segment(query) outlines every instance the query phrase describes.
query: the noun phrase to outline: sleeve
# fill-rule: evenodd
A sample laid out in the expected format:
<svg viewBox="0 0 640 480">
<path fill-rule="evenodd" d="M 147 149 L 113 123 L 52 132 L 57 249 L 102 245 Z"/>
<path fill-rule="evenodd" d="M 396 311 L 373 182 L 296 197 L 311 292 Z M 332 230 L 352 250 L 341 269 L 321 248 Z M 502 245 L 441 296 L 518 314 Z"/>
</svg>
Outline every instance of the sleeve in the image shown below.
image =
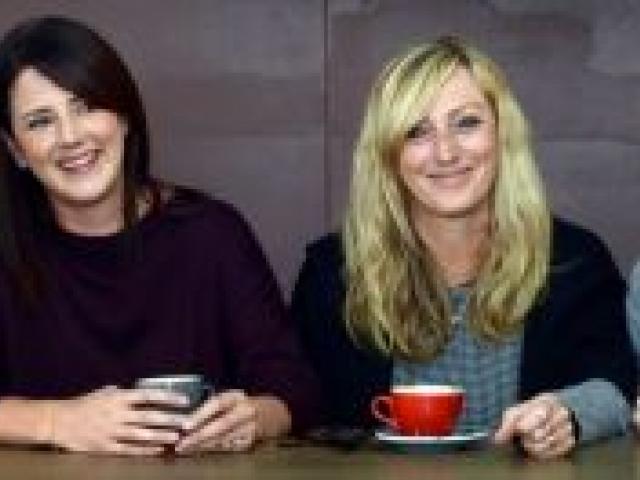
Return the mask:
<svg viewBox="0 0 640 480">
<path fill-rule="evenodd" d="M 300 270 L 293 290 L 290 307 L 290 312 L 303 346 L 320 381 L 321 393 L 324 399 L 322 416 L 325 423 L 337 410 L 334 405 L 326 404 L 327 401 L 331 403 L 331 396 L 327 393 L 332 391 L 334 372 L 333 358 L 328 353 L 332 351 L 328 346 L 331 342 L 330 334 L 324 327 L 326 323 L 326 316 L 331 315 L 332 306 L 325 286 L 322 280 L 321 271 L 317 269 L 314 260 L 307 255 Z"/>
<path fill-rule="evenodd" d="M 636 363 L 638 363 L 638 357 L 640 354 L 640 261 L 635 266 L 631 274 L 630 279 L 629 289 L 626 301 L 628 329 L 632 342 L 636 359 Z"/>
<path fill-rule="evenodd" d="M 595 379 L 587 381 L 581 384 L 568 387 L 555 392 L 566 407 L 573 411 L 580 427 L 579 444 L 585 444 L 601 438 L 623 434 L 626 430 L 631 420 L 631 410 L 624 397 L 614 385 L 607 381 Z"/>
<path fill-rule="evenodd" d="M 570 261 L 558 268 L 566 268 L 566 273 L 559 273 L 565 280 L 551 287 L 557 290 L 556 313 L 565 329 L 558 338 L 567 338 L 563 345 L 560 339 L 557 347 L 563 357 L 563 362 L 566 367 L 567 385 L 575 385 L 591 380 L 598 379 L 607 381 L 619 391 L 631 406 L 635 399 L 636 368 L 631 343 L 628 332 L 624 305 L 626 285 L 610 253 L 602 241 L 592 234 L 583 235 L 583 242 L 575 246 L 575 263 Z M 557 369 L 562 370 L 563 366 L 559 364 Z"/>
<path fill-rule="evenodd" d="M 370 399 L 388 388 L 389 376 L 389 366 L 387 361 L 355 345 L 346 330 L 342 308 L 345 294 L 341 245 L 337 235 L 330 235 L 311 245 L 307 250 L 307 256 L 300 270 L 292 296 L 291 313 L 305 349 L 319 378 L 323 396 L 323 419 L 329 426 L 370 427 L 374 421 L 370 413 Z"/>
<path fill-rule="evenodd" d="M 286 402 L 291 414 L 293 432 L 299 432 L 317 423 L 319 412 L 319 400 L 317 380 L 300 346 L 275 278 L 262 251 L 248 225 L 236 214 L 235 219 L 227 224 L 225 234 L 224 249 L 220 255 L 224 273 L 223 283 L 226 324 L 225 328 L 230 345 L 229 352 L 233 359 L 235 375 L 239 386 L 252 394 L 272 394 Z"/>
</svg>

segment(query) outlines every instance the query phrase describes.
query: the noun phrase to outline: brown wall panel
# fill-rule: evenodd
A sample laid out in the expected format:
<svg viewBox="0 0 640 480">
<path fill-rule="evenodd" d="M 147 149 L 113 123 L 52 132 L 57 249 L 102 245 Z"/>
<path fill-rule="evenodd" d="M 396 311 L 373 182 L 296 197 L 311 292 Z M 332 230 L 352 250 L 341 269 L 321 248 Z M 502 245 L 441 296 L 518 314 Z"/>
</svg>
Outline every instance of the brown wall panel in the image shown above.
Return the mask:
<svg viewBox="0 0 640 480">
<path fill-rule="evenodd" d="M 348 187 L 352 148 L 370 83 L 384 61 L 407 46 L 446 33 L 460 33 L 488 51 L 503 65 L 534 127 L 537 149 L 554 207 L 560 213 L 597 230 L 608 241 L 625 272 L 640 249 L 640 85 L 640 56 L 635 53 L 640 40 L 640 7 L 632 0 L 601 1 L 559 2 L 552 0 L 86 0 L 5 0 L 0 3 L 0 32 L 24 17 L 46 13 L 68 14 L 94 25 L 110 39 L 121 52 L 138 79 L 148 109 L 153 138 L 154 168 L 159 176 L 200 188 L 234 203 L 253 224 L 286 292 L 291 286 L 307 242 L 341 222 Z"/>
</svg>

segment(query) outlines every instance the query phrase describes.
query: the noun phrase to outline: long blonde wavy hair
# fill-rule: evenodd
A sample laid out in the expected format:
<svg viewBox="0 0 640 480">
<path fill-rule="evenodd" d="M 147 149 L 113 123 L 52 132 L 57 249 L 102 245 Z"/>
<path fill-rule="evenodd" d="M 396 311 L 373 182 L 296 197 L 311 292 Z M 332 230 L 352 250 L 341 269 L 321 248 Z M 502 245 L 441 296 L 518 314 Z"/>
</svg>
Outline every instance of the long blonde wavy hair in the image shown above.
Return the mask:
<svg viewBox="0 0 640 480">
<path fill-rule="evenodd" d="M 520 331 L 526 315 L 538 298 L 546 282 L 550 260 L 550 214 L 531 148 L 528 124 L 497 65 L 487 56 L 455 37 L 443 37 L 432 43 L 412 48 L 386 65 L 372 88 L 359 138 L 355 150 L 350 198 L 343 235 L 346 264 L 346 282 L 345 317 L 349 331 L 357 342 L 390 356 L 417 361 L 430 360 L 442 351 L 452 334 L 451 307 L 443 274 L 435 258 L 419 239 L 408 215 L 407 192 L 399 178 L 397 165 L 399 154 L 410 129 L 420 121 L 426 106 L 457 67 L 467 68 L 492 106 L 497 124 L 498 166 L 491 194 L 492 216 L 489 251 L 478 271 L 471 290 L 467 313 L 470 330 L 482 338 L 499 342 Z"/>
</svg>

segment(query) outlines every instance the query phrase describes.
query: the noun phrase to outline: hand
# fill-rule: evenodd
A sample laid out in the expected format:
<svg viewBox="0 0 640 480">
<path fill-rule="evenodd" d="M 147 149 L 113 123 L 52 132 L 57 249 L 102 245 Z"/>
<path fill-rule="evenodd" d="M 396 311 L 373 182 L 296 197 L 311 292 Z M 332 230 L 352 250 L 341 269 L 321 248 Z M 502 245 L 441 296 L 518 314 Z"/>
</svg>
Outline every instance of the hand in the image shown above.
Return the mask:
<svg viewBox="0 0 640 480">
<path fill-rule="evenodd" d="M 242 391 L 231 390 L 212 397 L 194 413 L 186 425 L 186 434 L 176 446 L 176 453 L 185 454 L 202 451 L 247 451 L 252 447 L 258 438 L 258 415 L 256 406 L 254 401 Z"/>
<path fill-rule="evenodd" d="M 159 410 L 163 407 L 173 408 L 187 406 L 188 400 L 179 394 L 155 390 L 125 390 L 113 386 L 109 386 L 77 398 L 52 402 L 51 407 L 51 440 L 53 444 L 69 451 L 75 451 L 129 455 L 155 455 L 163 453 L 167 447 L 175 445 L 179 439 L 179 432 L 185 420 L 184 415 L 179 415 Z M 151 405 L 159 409 L 137 408 L 144 405 Z"/>
<path fill-rule="evenodd" d="M 569 409 L 562 404 L 555 394 L 545 393 L 507 409 L 503 414 L 501 424 L 494 436 L 494 441 L 499 444 L 504 444 L 519 436 L 522 446 L 529 455 L 541 459 L 547 459 L 556 458 L 567 454 L 575 447 L 576 443 Z"/>
</svg>

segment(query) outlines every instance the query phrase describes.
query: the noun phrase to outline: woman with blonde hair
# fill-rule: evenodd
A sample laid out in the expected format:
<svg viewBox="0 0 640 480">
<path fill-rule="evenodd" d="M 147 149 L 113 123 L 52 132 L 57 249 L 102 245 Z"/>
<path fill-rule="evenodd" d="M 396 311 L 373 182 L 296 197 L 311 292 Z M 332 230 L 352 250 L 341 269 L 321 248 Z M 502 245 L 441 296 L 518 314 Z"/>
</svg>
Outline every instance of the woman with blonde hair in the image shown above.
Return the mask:
<svg viewBox="0 0 640 480">
<path fill-rule="evenodd" d="M 526 121 L 499 68 L 487 56 L 458 39 L 447 37 L 412 49 L 388 63 L 373 86 L 355 153 L 350 200 L 342 236 L 329 235 L 310 246 L 292 298 L 292 309 L 307 348 L 324 385 L 329 424 L 371 426 L 370 399 L 397 383 L 459 384 L 466 390 L 466 405 L 457 428 L 469 431 L 493 431 L 497 443 L 517 440 L 528 454 L 542 458 L 558 457 L 572 450 L 576 444 L 622 432 L 628 424 L 633 393 L 634 366 L 623 314 L 624 283 L 603 243 L 588 231 L 551 216 L 534 160 Z"/>
</svg>

